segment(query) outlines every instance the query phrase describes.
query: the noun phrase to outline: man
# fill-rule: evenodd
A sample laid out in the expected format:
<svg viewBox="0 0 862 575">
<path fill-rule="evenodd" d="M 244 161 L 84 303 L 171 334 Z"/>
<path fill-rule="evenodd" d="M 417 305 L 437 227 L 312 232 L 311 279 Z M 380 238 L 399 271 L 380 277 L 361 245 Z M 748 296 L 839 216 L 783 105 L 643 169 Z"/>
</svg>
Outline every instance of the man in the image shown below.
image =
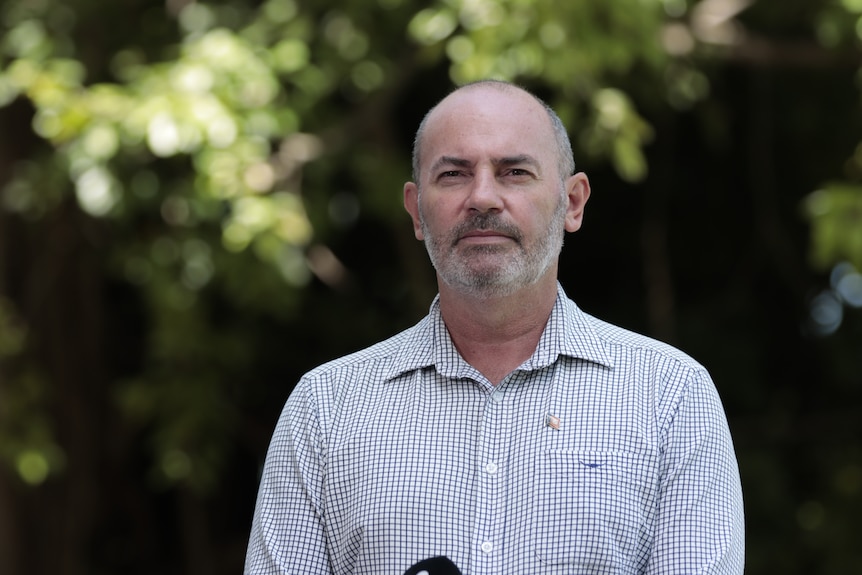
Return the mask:
<svg viewBox="0 0 862 575">
<path fill-rule="evenodd" d="M 578 231 L 591 190 L 586 175 L 575 172 L 568 136 L 556 114 L 530 93 L 507 83 L 487 81 L 464 86 L 443 99 L 422 121 L 414 146 L 414 181 L 404 185 L 404 201 L 418 239 L 424 241 L 438 276 L 439 293 L 428 315 L 414 327 L 380 344 L 310 371 L 289 398 L 272 440 L 263 474 L 246 563 L 246 574 L 375 574 L 429 573 L 420 566 L 443 560 L 466 574 L 738 574 L 743 570 L 743 515 L 738 469 L 724 413 L 710 377 L 702 366 L 673 348 L 600 321 L 580 311 L 557 283 L 557 266 L 564 233 Z"/>
</svg>

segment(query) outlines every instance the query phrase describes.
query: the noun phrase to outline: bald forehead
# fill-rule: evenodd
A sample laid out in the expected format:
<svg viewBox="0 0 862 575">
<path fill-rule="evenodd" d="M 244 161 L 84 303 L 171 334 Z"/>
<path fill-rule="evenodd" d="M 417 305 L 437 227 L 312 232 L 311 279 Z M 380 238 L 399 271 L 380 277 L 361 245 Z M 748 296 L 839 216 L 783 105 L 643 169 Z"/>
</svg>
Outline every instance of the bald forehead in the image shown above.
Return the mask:
<svg viewBox="0 0 862 575">
<path fill-rule="evenodd" d="M 449 146 L 455 146 L 463 138 L 476 136 L 475 129 L 486 129 L 488 137 L 508 133 L 513 135 L 512 139 L 524 145 L 530 140 L 543 149 L 553 148 L 555 139 L 553 122 L 545 105 L 530 93 L 514 85 L 491 81 L 484 81 L 459 88 L 440 101 L 425 117 L 419 128 L 414 146 L 414 176 L 419 180 L 420 165 L 435 160 L 426 156 L 426 147 L 430 141 L 447 142 Z"/>
<path fill-rule="evenodd" d="M 489 81 L 468 85 L 457 89 L 440 101 L 430 112 L 427 119 L 428 124 L 440 117 L 448 114 L 461 115 L 468 114 L 474 109 L 487 110 L 493 105 L 503 106 L 523 112 L 527 111 L 536 118 L 537 122 L 551 129 L 551 124 L 543 105 L 536 98 L 526 91 L 516 86 L 500 82 Z"/>
</svg>

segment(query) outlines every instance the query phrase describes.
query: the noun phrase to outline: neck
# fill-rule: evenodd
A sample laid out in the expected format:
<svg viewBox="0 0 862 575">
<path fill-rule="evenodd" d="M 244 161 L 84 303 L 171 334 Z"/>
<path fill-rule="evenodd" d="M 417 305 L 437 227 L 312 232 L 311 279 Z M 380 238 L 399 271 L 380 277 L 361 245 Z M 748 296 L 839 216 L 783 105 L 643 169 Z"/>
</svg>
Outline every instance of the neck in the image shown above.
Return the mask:
<svg viewBox="0 0 862 575">
<path fill-rule="evenodd" d="M 534 353 L 549 318 L 557 296 L 557 284 L 555 274 L 549 274 L 536 284 L 508 296 L 486 297 L 470 295 L 455 291 L 440 281 L 440 310 L 453 343 L 463 358 L 486 377 L 495 386 Z"/>
</svg>

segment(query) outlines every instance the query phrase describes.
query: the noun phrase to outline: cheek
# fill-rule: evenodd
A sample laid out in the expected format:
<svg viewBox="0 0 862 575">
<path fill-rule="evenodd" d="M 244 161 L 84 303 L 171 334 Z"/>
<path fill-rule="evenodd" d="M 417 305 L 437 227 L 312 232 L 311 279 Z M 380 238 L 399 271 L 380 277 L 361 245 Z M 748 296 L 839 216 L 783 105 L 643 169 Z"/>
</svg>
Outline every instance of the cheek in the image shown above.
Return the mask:
<svg viewBox="0 0 862 575">
<path fill-rule="evenodd" d="M 425 214 L 425 218 L 422 227 L 423 241 L 431 241 L 439 244 L 446 233 L 446 226 L 441 226 L 433 215 Z"/>
<path fill-rule="evenodd" d="M 432 206 L 420 204 L 420 211 L 419 209 L 420 220 L 424 225 L 424 229 L 430 233 L 436 235 L 443 233 L 447 230 L 452 228 L 457 220 L 457 212 L 452 211 L 444 202 L 436 201 Z"/>
<path fill-rule="evenodd" d="M 540 242 L 553 231 L 559 225 L 557 220 L 565 214 L 554 209 L 557 206 L 551 206 L 540 211 L 535 211 L 517 222 L 522 231 L 528 238 L 531 243 Z"/>
</svg>

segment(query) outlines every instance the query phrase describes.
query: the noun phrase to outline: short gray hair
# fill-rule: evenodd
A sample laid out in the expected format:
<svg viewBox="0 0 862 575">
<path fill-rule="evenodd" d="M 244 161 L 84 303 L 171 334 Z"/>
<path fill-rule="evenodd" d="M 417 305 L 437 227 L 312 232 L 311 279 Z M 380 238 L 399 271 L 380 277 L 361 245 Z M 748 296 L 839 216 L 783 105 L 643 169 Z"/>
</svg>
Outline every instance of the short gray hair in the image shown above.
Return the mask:
<svg viewBox="0 0 862 575">
<path fill-rule="evenodd" d="M 535 99 L 547 112 L 554 134 L 559 160 L 560 179 L 564 180 L 575 173 L 576 168 L 571 144 L 567 130 L 556 112 L 543 100 L 524 88 L 509 82 L 498 80 L 487 79 L 468 83 L 451 91 L 449 95 L 461 90 L 481 86 L 494 87 L 502 91 L 512 89 L 523 91 Z M 419 186 L 421 144 L 429 117 L 439 103 L 427 112 L 420 123 L 414 138 L 412 154 L 412 176 L 415 183 Z"/>
</svg>

